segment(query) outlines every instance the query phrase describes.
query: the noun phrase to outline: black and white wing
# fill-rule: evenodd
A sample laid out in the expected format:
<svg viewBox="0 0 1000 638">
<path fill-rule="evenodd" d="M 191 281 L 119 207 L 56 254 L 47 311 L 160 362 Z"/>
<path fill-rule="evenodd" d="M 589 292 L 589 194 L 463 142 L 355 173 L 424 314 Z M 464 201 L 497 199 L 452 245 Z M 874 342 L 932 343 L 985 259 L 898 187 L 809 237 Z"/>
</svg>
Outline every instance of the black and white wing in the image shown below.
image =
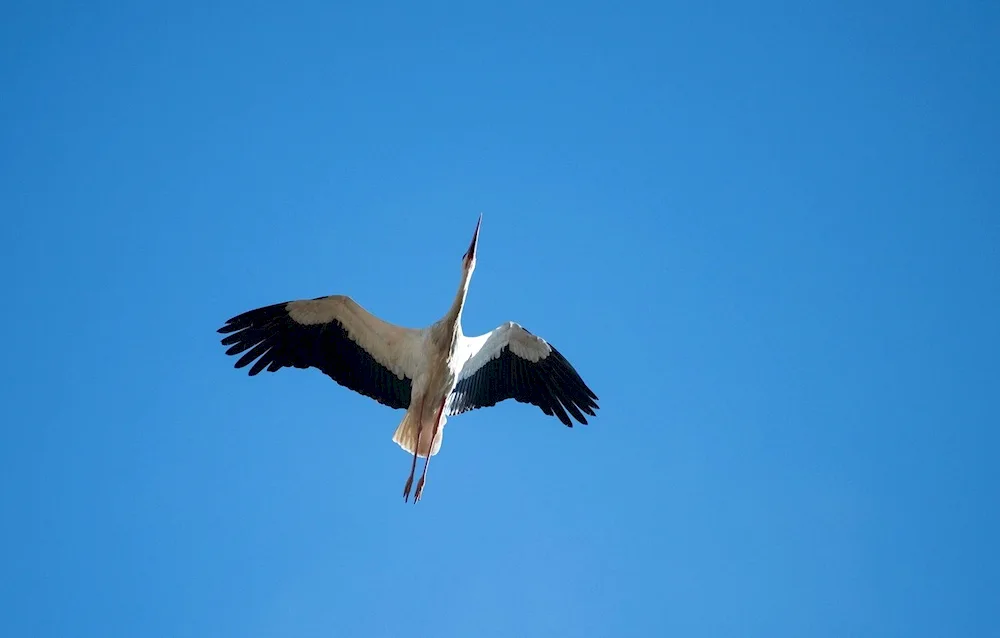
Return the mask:
<svg viewBox="0 0 1000 638">
<path fill-rule="evenodd" d="M 284 367 L 317 368 L 341 385 L 393 408 L 408 408 L 410 401 L 412 381 L 417 372 L 423 331 L 394 325 L 377 318 L 347 296 L 335 295 L 308 300 L 300 300 L 270 305 L 245 312 L 230 319 L 217 332 L 229 335 L 221 340 L 222 345 L 229 346 L 226 355 L 245 354 L 234 364 L 237 369 L 256 361 L 248 372 L 252 377 L 264 370 L 274 372 Z"/>
<path fill-rule="evenodd" d="M 461 344 L 466 359 L 448 403 L 448 414 L 453 415 L 479 408 L 491 406 L 508 399 L 537 406 L 547 415 L 556 415 L 566 426 L 573 427 L 569 414 L 582 424 L 588 423 L 584 415 L 596 416 L 597 397 L 561 353 L 545 341 L 513 322 L 509 322 L 484 335 L 464 338 Z"/>
</svg>

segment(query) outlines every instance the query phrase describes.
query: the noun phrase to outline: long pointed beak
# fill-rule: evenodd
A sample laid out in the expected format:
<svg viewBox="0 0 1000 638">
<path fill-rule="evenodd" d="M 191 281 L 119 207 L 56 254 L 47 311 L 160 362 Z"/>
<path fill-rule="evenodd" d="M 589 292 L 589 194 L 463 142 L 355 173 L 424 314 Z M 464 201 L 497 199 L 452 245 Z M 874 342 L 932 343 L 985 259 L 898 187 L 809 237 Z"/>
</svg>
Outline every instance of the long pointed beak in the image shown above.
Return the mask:
<svg viewBox="0 0 1000 638">
<path fill-rule="evenodd" d="M 466 255 L 467 258 L 474 259 L 476 255 L 478 240 L 479 233 L 482 220 L 482 214 L 480 214 L 479 219 L 476 226 L 473 237 Z"/>
</svg>

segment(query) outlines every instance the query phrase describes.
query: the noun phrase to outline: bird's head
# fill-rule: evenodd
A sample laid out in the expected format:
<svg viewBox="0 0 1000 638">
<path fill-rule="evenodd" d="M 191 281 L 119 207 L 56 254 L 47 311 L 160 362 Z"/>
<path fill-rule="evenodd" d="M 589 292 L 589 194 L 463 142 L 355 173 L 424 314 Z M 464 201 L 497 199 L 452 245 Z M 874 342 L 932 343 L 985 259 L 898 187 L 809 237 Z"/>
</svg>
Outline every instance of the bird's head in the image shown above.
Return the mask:
<svg viewBox="0 0 1000 638">
<path fill-rule="evenodd" d="M 482 214 L 480 214 L 471 243 L 467 251 L 463 256 L 463 269 L 468 270 L 474 269 L 476 262 L 476 256 L 479 232 L 482 219 Z"/>
</svg>

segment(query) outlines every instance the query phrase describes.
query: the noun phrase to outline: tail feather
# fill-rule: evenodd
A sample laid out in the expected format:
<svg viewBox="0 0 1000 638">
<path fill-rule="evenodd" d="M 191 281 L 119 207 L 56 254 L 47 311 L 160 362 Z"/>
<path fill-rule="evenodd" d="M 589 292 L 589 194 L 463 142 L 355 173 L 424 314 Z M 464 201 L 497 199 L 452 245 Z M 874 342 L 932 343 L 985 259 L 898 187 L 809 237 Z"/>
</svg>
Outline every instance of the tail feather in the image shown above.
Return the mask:
<svg viewBox="0 0 1000 638">
<path fill-rule="evenodd" d="M 438 429 L 437 437 L 431 447 L 430 440 L 433 430 L 433 422 L 425 423 L 422 433 L 420 429 L 420 420 L 418 414 L 414 414 L 407 410 L 395 432 L 392 440 L 408 453 L 413 454 L 416 448 L 418 457 L 425 459 L 428 455 L 428 447 L 430 447 L 430 456 L 436 455 L 440 449 L 443 437 L 444 424 L 446 419 L 442 416 L 442 421 Z M 420 435 L 419 449 L 417 449 L 418 431 Z"/>
</svg>

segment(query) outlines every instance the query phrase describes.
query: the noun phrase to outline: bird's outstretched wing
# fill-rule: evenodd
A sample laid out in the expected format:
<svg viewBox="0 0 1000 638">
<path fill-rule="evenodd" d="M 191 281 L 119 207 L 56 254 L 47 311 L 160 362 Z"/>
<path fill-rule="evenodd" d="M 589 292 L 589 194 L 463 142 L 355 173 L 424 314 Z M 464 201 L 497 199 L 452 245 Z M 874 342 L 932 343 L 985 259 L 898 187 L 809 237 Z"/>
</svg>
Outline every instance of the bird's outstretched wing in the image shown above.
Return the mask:
<svg viewBox="0 0 1000 638">
<path fill-rule="evenodd" d="M 229 346 L 226 355 L 245 354 L 234 364 L 237 369 L 256 361 L 248 372 L 252 376 L 264 371 L 274 372 L 284 367 L 308 368 L 315 367 L 343 386 L 393 408 L 409 407 L 412 381 L 417 372 L 417 362 L 424 331 L 393 325 L 374 316 L 349 297 L 340 294 L 318 298 L 279 303 L 247 311 L 228 320 L 217 332 L 228 335 L 221 340 L 222 345 Z"/>
<path fill-rule="evenodd" d="M 516 323 L 509 322 L 482 336 L 464 338 L 460 344 L 465 361 L 456 386 L 448 401 L 448 414 L 453 415 L 479 408 L 492 406 L 506 399 L 512 399 L 537 406 L 547 415 L 556 415 L 564 425 L 572 427 L 571 415 L 582 424 L 588 423 L 583 413 L 596 417 L 597 397 L 563 355 L 544 340 L 534 335 Z"/>
</svg>

